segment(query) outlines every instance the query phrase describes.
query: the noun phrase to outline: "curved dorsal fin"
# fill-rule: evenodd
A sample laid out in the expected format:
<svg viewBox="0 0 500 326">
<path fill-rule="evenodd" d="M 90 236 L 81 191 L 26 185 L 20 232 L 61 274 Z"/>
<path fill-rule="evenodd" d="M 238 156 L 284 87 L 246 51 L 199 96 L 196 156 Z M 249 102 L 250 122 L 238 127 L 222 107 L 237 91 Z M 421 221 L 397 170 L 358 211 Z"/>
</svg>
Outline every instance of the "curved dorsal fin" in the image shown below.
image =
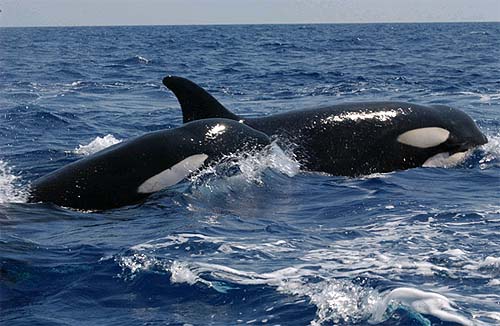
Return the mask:
<svg viewBox="0 0 500 326">
<path fill-rule="evenodd" d="M 163 84 L 173 92 L 177 98 L 181 106 L 183 114 L 183 121 L 184 123 L 196 120 L 211 118 L 225 118 L 235 120 L 239 120 L 239 117 L 229 111 L 211 95 L 201 87 L 189 80 L 181 77 L 173 76 L 168 76 L 163 79 Z"/>
</svg>

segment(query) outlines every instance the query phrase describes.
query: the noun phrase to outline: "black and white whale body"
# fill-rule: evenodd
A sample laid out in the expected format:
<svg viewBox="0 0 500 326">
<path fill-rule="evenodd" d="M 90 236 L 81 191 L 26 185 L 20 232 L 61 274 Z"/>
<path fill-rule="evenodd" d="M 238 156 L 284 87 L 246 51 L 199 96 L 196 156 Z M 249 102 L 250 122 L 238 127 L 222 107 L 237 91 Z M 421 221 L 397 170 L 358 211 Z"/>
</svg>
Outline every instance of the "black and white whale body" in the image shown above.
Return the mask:
<svg viewBox="0 0 500 326">
<path fill-rule="evenodd" d="M 34 181 L 31 186 L 31 202 L 50 202 L 61 206 L 87 210 L 101 210 L 139 203 L 151 194 L 177 183 L 204 165 L 217 160 L 226 155 L 237 152 L 262 148 L 270 143 L 268 136 L 236 121 L 224 119 L 207 119 L 189 123 L 177 128 L 149 133 L 112 146 L 87 157 L 67 165 Z"/>
<path fill-rule="evenodd" d="M 184 122 L 216 117 L 237 120 L 269 135 L 296 145 L 294 152 L 304 168 L 308 170 L 324 172 L 336 175 L 355 176 L 413 168 L 428 164 L 439 159 L 444 166 L 464 157 L 466 152 L 473 147 L 484 144 L 487 140 L 470 117 L 461 111 L 447 106 L 425 106 L 400 102 L 379 102 L 349 103 L 302 110 L 295 110 L 268 116 L 253 118 L 241 118 L 228 110 L 206 91 L 194 83 L 184 78 L 173 76 L 166 76 L 162 82 L 177 96 L 182 109 Z"/>
</svg>

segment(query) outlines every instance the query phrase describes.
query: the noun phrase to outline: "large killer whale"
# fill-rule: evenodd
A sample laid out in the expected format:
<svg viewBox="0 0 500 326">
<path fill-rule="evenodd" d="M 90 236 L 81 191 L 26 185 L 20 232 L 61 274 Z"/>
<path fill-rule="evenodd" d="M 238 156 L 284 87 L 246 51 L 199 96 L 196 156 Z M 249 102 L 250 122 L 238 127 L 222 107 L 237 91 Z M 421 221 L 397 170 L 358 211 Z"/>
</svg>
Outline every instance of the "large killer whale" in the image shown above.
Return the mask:
<svg viewBox="0 0 500 326">
<path fill-rule="evenodd" d="M 174 76 L 168 76 L 163 79 L 163 84 L 175 94 L 181 106 L 184 122 L 216 117 L 236 120 L 294 146 L 293 152 L 305 170 L 324 172 L 335 175 L 356 176 L 399 170 L 434 164 L 439 161 L 443 165 L 449 165 L 461 160 L 469 150 L 488 141 L 470 117 L 462 111 L 443 105 L 426 106 L 401 102 L 365 102 L 340 104 L 308 109 L 294 110 L 267 116 L 251 118 L 243 118 L 231 112 L 200 86 L 185 78 Z"/>
<path fill-rule="evenodd" d="M 31 185 L 30 202 L 49 202 L 65 207 L 86 210 L 101 210 L 139 203 L 151 194 L 178 183 L 193 172 L 205 165 L 218 160 L 223 156 L 242 151 L 258 150 L 270 144 L 269 136 L 235 121 L 226 119 L 207 119 L 192 122 L 177 128 L 157 131 L 133 138 L 107 148 L 87 157 L 69 164 L 34 181 Z"/>
</svg>

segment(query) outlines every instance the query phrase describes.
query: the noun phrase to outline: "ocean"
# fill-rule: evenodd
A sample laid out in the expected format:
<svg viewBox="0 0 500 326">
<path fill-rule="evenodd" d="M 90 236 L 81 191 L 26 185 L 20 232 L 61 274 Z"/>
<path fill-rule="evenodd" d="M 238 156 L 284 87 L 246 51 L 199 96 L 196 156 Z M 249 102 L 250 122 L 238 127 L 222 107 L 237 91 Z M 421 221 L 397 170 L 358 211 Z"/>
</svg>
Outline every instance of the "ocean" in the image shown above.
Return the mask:
<svg viewBox="0 0 500 326">
<path fill-rule="evenodd" d="M 12 325 L 500 325 L 500 23 L 423 24 L 261 25 L 19 28 L 0 28 L 0 324 Z M 26 203 L 29 184 L 38 177 L 120 141 L 152 131 L 181 126 L 183 117 L 176 99 L 162 84 L 162 78 L 171 74 L 185 77 L 197 82 L 238 115 L 252 117 L 327 104 L 382 100 L 451 105 L 468 113 L 490 140 L 456 167 L 422 168 L 352 178 L 305 172 L 289 153 L 279 150 L 233 158 L 238 170 L 224 174 L 224 167 L 199 171 L 182 183 L 152 196 L 142 204 L 98 212 L 82 212 L 44 203 Z"/>
</svg>

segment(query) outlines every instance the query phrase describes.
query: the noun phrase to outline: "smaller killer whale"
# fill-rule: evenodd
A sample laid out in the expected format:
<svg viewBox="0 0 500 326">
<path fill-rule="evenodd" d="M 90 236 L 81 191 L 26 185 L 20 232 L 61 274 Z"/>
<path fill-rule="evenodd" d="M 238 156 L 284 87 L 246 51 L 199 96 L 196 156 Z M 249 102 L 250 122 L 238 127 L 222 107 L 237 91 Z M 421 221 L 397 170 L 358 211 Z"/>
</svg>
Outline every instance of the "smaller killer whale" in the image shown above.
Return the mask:
<svg viewBox="0 0 500 326">
<path fill-rule="evenodd" d="M 205 164 L 219 160 L 223 155 L 262 148 L 271 143 L 268 136 L 245 125 L 232 120 L 222 119 L 208 119 L 191 122 L 177 128 L 157 131 L 127 140 L 67 165 L 34 181 L 31 185 L 30 202 L 49 202 L 65 207 L 86 210 L 104 210 L 139 203 L 153 193 L 178 183 Z"/>
<path fill-rule="evenodd" d="M 485 144 L 487 140 L 470 117 L 462 111 L 443 105 L 426 106 L 401 102 L 371 102 L 349 103 L 299 110 L 294 110 L 267 116 L 254 118 L 242 118 L 229 111 L 211 95 L 195 83 L 185 78 L 174 76 L 168 76 L 163 79 L 163 84 L 173 92 L 180 103 L 184 122 L 216 117 L 237 120 L 270 136 L 278 137 L 279 141 L 294 144 L 294 153 L 304 169 L 312 171 L 326 172 L 334 175 L 356 176 L 407 169 L 431 164 L 438 158 L 442 165 L 450 165 L 462 159 L 468 150 L 480 145 Z"/>
</svg>

